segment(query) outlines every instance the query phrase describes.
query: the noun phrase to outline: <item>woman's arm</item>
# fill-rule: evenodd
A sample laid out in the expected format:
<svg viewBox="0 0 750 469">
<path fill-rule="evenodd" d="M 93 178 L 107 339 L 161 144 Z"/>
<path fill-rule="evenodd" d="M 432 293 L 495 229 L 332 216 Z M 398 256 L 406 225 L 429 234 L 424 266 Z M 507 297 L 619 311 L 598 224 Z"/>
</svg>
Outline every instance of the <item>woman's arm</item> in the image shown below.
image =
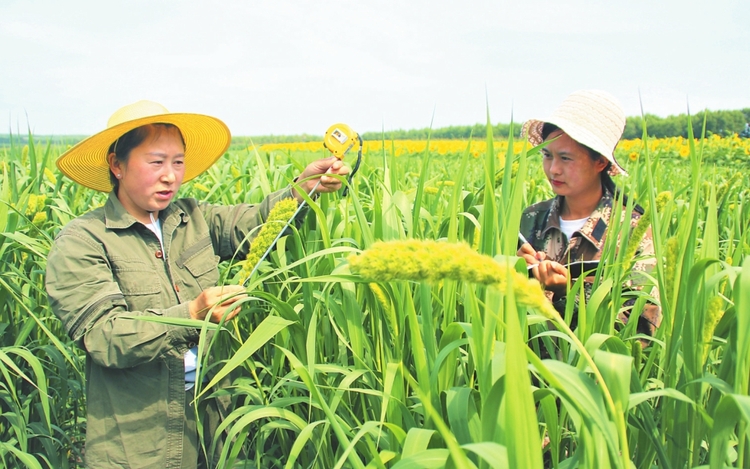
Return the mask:
<svg viewBox="0 0 750 469">
<path fill-rule="evenodd" d="M 61 320 L 69 336 L 90 355 L 97 364 L 104 367 L 125 368 L 152 361 L 168 354 L 181 355 L 199 340 L 199 328 L 174 326 L 136 318 L 157 318 L 202 319 L 210 309 L 213 316 L 210 321 L 217 322 L 225 312 L 231 317 L 235 314 L 233 304 L 244 295 L 244 290 L 237 286 L 209 288 L 200 293 L 196 299 L 184 301 L 166 308 L 150 308 L 140 311 L 129 310 L 123 291 L 115 279 L 110 262 L 101 244 L 81 230 L 66 230 L 56 239 L 48 256 L 46 286 L 52 309 Z M 140 291 L 131 291 L 130 294 L 153 296 L 156 303 L 163 286 L 144 277 L 139 284 Z M 211 305 L 219 300 L 223 300 L 219 305 L 211 309 Z"/>
<path fill-rule="evenodd" d="M 217 249 L 216 253 L 223 260 L 234 258 L 244 259 L 250 247 L 250 242 L 257 233 L 258 229 L 267 218 L 270 211 L 278 201 L 294 197 L 301 203 L 303 199 L 295 187 L 290 186 L 270 194 L 259 204 L 255 205 L 243 204 L 232 206 L 227 206 L 204 204 L 200 206 L 209 227 L 213 244 Z M 300 187 L 307 195 L 315 188 L 315 194 L 332 192 L 340 190 L 342 186 L 340 178 L 349 174 L 349 168 L 335 157 L 330 157 L 311 162 L 295 180 L 300 181 Z M 307 212 L 304 208 L 298 215 L 295 223 L 300 224 Z"/>
</svg>

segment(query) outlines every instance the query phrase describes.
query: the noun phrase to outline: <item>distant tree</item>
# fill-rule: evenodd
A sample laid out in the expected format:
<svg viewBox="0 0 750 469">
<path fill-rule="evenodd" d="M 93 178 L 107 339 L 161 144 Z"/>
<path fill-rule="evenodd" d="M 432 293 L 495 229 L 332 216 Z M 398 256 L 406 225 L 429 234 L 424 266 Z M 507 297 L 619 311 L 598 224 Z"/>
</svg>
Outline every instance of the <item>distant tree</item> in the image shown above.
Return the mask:
<svg viewBox="0 0 750 469">
<path fill-rule="evenodd" d="M 750 122 L 750 109 L 738 111 L 701 111 L 690 117 L 693 133 L 696 137 L 702 135 L 705 117 L 705 125 L 706 135 L 716 134 L 726 136 L 741 132 L 745 126 L 745 122 Z M 648 135 L 652 137 L 659 138 L 680 136 L 687 137 L 687 126 L 688 118 L 687 114 L 672 115 L 665 118 L 646 113 L 645 119 Z M 627 117 L 626 122 L 626 128 L 622 138 L 630 139 L 643 137 L 643 117 Z"/>
<path fill-rule="evenodd" d="M 623 138 L 630 139 L 641 138 L 643 133 L 643 119 L 640 117 L 626 117 L 626 126 L 623 134 Z"/>
<path fill-rule="evenodd" d="M 700 135 L 702 130 L 703 122 L 705 117 L 707 134 L 717 134 L 723 136 L 728 136 L 735 133 L 739 134 L 744 129 L 746 121 L 743 111 L 704 111 L 697 113 L 692 123 L 695 135 Z"/>
</svg>

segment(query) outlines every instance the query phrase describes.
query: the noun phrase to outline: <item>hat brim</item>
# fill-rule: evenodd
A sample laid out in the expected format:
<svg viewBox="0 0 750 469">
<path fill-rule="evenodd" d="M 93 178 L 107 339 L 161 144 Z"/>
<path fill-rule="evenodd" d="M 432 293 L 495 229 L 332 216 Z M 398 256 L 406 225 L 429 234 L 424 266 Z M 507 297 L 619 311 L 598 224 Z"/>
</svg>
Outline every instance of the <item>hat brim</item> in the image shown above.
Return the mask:
<svg viewBox="0 0 750 469">
<path fill-rule="evenodd" d="M 522 137 L 524 134 L 532 145 L 537 146 L 545 142 L 542 135 L 544 123 L 549 123 L 554 125 L 562 130 L 578 143 L 594 141 L 595 137 L 579 126 L 556 119 L 547 119 L 543 120 L 537 119 L 532 119 L 524 123 L 522 130 Z M 613 152 L 603 151 L 599 148 L 589 147 L 603 156 L 611 163 L 609 174 L 613 176 L 619 175 L 628 176 L 627 172 L 616 160 Z"/>
<path fill-rule="evenodd" d="M 107 192 L 111 191 L 112 187 L 107 159 L 108 151 L 113 142 L 129 131 L 144 125 L 159 123 L 172 124 L 179 128 L 185 142 L 185 174 L 182 182 L 191 180 L 205 171 L 220 157 L 225 153 L 231 143 L 231 134 L 225 123 L 216 118 L 200 114 L 180 113 L 168 113 L 140 118 L 117 124 L 83 140 L 59 157 L 56 163 L 59 170 L 72 180 L 84 186 L 98 191 Z"/>
</svg>

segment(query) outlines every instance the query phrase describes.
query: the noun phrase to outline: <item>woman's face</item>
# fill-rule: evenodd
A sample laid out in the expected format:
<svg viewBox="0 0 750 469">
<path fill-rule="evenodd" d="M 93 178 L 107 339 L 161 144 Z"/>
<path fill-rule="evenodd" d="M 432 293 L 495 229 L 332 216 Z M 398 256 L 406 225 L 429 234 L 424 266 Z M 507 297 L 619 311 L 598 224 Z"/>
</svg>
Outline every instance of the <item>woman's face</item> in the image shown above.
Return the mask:
<svg viewBox="0 0 750 469">
<path fill-rule="evenodd" d="M 140 145 L 132 149 L 125 163 L 118 161 L 112 153 L 109 157 L 110 168 L 119 181 L 118 198 L 126 210 L 137 219 L 146 224 L 150 223 L 149 212 L 154 212 L 154 216 L 167 207 L 177 192 L 183 180 L 185 171 L 184 158 L 184 145 L 177 129 L 152 128 L 151 132 Z"/>
<path fill-rule="evenodd" d="M 586 148 L 574 140 L 561 130 L 555 130 L 545 141 L 553 140 L 542 150 L 544 171 L 555 193 L 560 196 L 572 197 L 588 194 L 592 191 L 601 191 L 601 180 L 600 173 L 607 165 L 606 159 L 600 157 L 597 161 L 592 160 Z"/>
</svg>

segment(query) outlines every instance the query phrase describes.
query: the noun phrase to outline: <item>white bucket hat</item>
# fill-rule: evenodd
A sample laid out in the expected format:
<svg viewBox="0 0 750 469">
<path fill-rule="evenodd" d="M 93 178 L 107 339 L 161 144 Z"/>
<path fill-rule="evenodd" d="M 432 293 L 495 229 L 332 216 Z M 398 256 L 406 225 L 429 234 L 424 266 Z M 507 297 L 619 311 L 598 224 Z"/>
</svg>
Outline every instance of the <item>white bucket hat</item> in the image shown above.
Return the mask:
<svg viewBox="0 0 750 469">
<path fill-rule="evenodd" d="M 553 124 L 562 130 L 575 141 L 590 148 L 605 157 L 611 164 L 609 171 L 610 175 L 628 175 L 626 171 L 618 164 L 614 156 L 614 150 L 624 131 L 626 120 L 624 112 L 618 100 L 609 93 L 598 90 L 581 90 L 570 94 L 550 116 L 544 119 L 533 119 L 526 122 L 522 129 L 522 136 L 527 134 L 529 142 L 536 146 L 543 142 L 542 131 L 544 123 Z"/>
</svg>

